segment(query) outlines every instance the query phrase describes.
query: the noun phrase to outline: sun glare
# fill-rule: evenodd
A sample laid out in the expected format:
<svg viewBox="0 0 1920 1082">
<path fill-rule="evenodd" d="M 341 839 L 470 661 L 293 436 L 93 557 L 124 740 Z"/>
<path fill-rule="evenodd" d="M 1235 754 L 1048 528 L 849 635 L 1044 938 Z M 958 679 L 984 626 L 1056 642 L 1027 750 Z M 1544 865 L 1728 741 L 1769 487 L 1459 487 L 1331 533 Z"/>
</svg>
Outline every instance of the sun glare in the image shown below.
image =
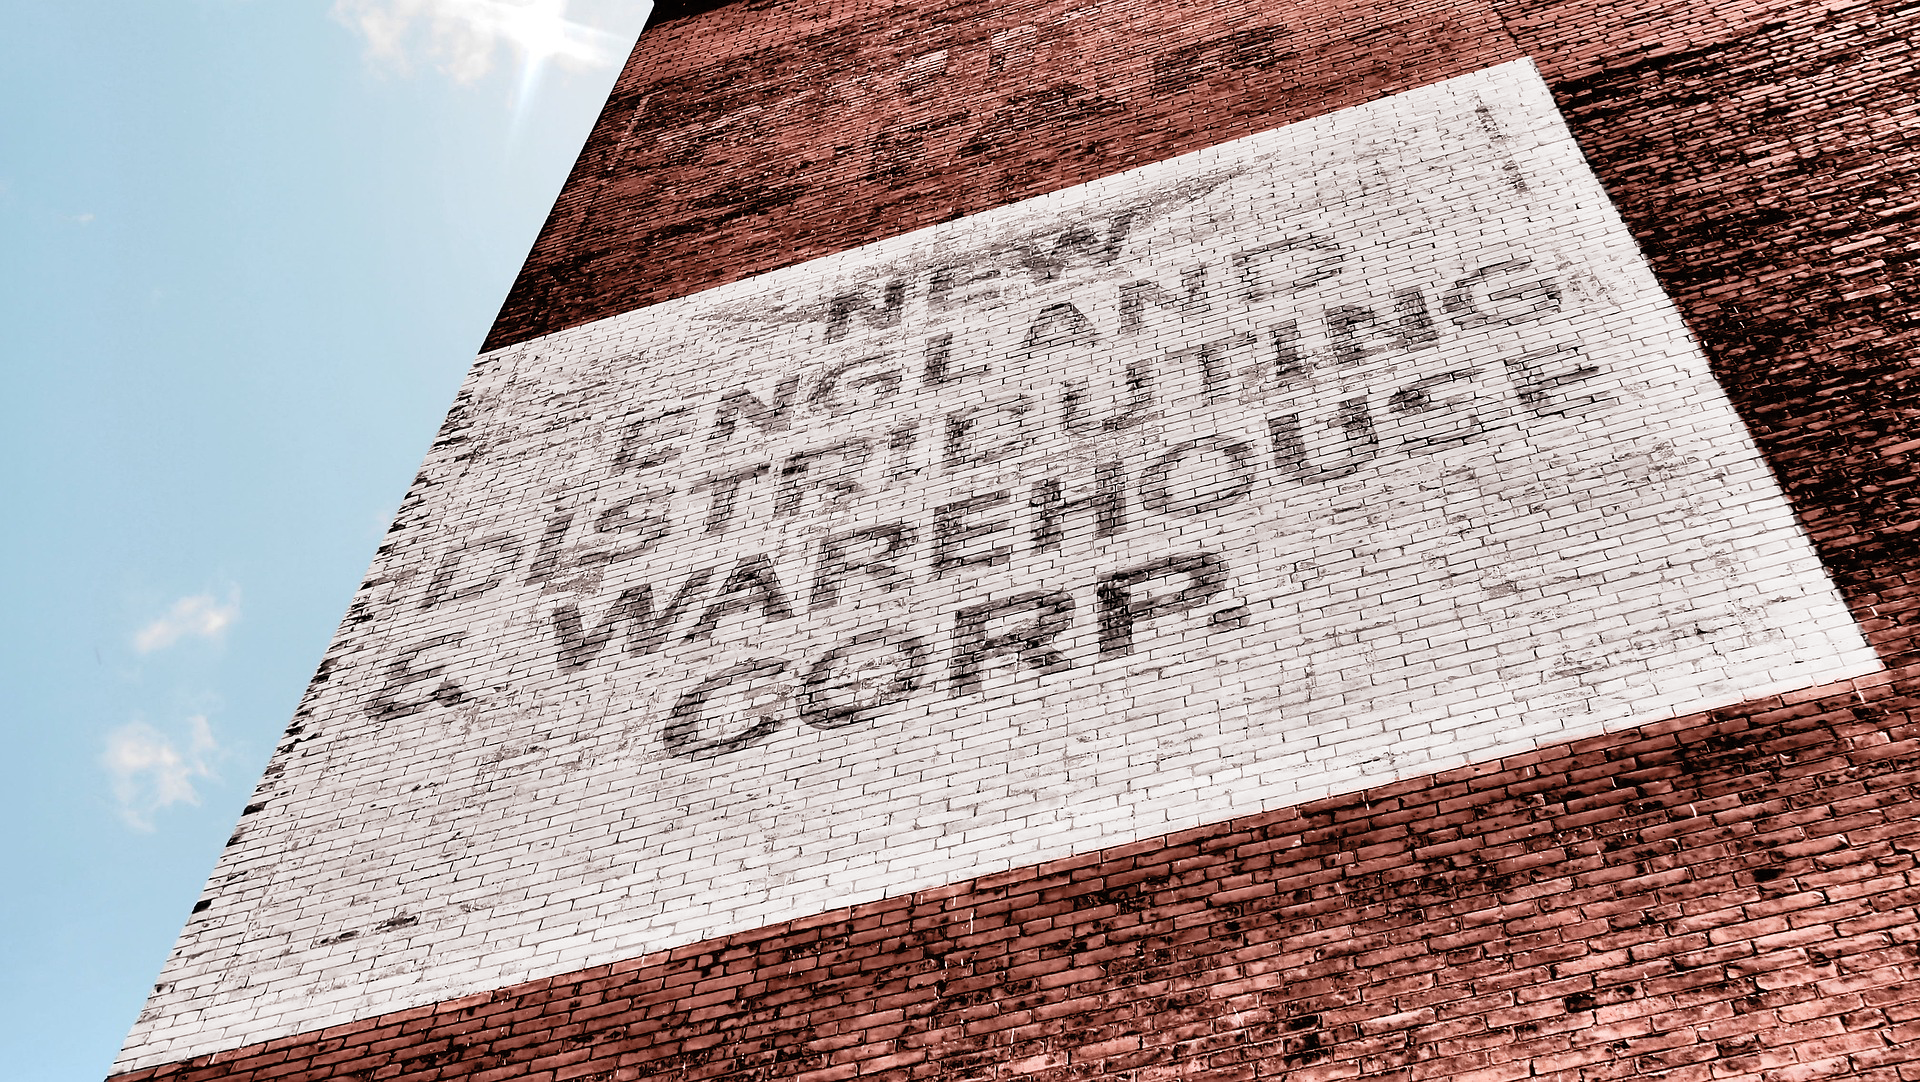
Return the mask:
<svg viewBox="0 0 1920 1082">
<path fill-rule="evenodd" d="M 514 106 L 516 124 L 535 95 L 549 63 L 568 62 L 591 67 L 604 65 L 616 59 L 612 53 L 613 35 L 571 20 L 566 16 L 567 0 L 526 0 L 518 3 L 494 0 L 488 5 L 492 30 L 518 52 L 520 71 Z"/>
</svg>

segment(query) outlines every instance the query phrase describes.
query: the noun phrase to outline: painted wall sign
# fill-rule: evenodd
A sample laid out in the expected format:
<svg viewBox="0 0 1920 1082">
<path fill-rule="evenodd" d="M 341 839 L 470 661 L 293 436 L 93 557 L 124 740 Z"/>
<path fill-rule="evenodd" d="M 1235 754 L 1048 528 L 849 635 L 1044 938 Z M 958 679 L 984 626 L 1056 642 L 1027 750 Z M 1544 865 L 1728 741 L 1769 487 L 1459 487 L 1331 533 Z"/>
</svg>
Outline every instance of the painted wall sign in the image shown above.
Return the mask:
<svg viewBox="0 0 1920 1082">
<path fill-rule="evenodd" d="M 142 1065 L 586 965 L 1618 727 L 1863 673 L 1877 667 L 1686 329 L 1652 277 L 1529 64 L 1522 61 L 481 356 L 120 1066 Z"/>
</svg>

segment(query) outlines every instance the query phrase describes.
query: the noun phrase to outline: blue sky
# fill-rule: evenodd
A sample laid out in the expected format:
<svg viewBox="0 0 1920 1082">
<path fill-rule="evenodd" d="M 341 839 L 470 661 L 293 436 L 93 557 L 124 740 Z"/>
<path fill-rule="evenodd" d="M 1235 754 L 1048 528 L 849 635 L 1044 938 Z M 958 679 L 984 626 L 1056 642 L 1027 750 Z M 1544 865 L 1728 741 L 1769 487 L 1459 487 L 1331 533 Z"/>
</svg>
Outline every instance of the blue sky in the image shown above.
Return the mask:
<svg viewBox="0 0 1920 1082">
<path fill-rule="evenodd" d="M 0 812 L 0 1061 L 8 1078 L 92 1082 L 103 1077 L 343 610 L 645 17 L 647 0 L 0 0 L 0 454 L 0 548 L 7 591 L 0 645 Z"/>
</svg>

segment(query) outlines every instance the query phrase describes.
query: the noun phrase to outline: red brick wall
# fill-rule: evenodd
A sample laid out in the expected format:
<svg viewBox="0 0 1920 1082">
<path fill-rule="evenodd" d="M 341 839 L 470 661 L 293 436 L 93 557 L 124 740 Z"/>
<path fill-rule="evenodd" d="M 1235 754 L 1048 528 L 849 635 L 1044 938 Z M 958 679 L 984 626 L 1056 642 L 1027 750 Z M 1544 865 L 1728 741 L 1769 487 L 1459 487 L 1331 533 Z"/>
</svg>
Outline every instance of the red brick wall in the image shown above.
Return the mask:
<svg viewBox="0 0 1920 1082">
<path fill-rule="evenodd" d="M 1915 77 L 1909 57 L 1920 11 L 1893 4 L 1611 4 L 1574 0 L 1330 8 L 1202 2 L 1014 5 L 739 1 L 647 32 L 488 341 L 494 347 L 1513 58 L 1535 56 L 1587 153 L 1750 424 L 1861 624 L 1894 671 L 1883 683 L 1823 688 L 749 933 L 626 963 L 120 1077 L 138 1079 L 993 1078 L 1566 1078 L 1920 1079 L 1920 921 L 1916 921 L 1920 673 L 1914 350 L 1920 322 L 1908 271 L 1920 246 Z M 903 73 L 901 60 L 948 49 L 944 76 Z"/>
<path fill-rule="evenodd" d="M 1920 672 L 1911 671 L 1644 728 L 781 925 L 635 960 L 120 1077 L 125 1082 L 508 1079 L 942 1080 L 1403 1079 L 1909 1079 L 1920 1077 L 1920 793 Z"/>
</svg>

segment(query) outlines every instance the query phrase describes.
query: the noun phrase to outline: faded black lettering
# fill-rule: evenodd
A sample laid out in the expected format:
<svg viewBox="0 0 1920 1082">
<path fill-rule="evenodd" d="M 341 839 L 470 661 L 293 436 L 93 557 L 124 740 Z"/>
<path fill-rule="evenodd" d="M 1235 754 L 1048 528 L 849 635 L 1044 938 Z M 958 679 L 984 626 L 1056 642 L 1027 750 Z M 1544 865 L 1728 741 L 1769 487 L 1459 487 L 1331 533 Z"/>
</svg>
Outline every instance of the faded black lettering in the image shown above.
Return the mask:
<svg viewBox="0 0 1920 1082">
<path fill-rule="evenodd" d="M 1538 416 L 1575 415 L 1591 411 L 1612 401 L 1608 395 L 1598 393 L 1556 398 L 1554 393 L 1566 386 L 1590 379 L 1602 371 L 1597 365 L 1577 363 L 1580 347 L 1572 345 L 1556 345 L 1533 350 L 1503 361 L 1516 386 L 1516 394 L 1523 406 Z M 1562 354 L 1574 354 L 1572 367 L 1548 374 L 1539 363 Z"/>
<path fill-rule="evenodd" d="M 830 499 L 847 499 L 864 490 L 855 478 L 871 457 L 872 440 L 857 437 L 832 446 L 800 452 L 790 456 L 782 466 L 774 504 L 774 515 L 780 516 L 792 515 L 800 510 L 805 491 L 822 490 Z M 829 471 L 814 471 L 812 467 L 823 459 L 840 459 L 836 468 Z"/>
<path fill-rule="evenodd" d="M 1230 374 L 1227 357 L 1231 349 L 1255 346 L 1257 339 L 1255 332 L 1243 332 L 1227 338 L 1170 351 L 1166 355 L 1166 362 L 1170 368 L 1190 363 L 1198 368 L 1205 398 L 1210 402 L 1224 396 L 1230 390 Z"/>
<path fill-rule="evenodd" d="M 1330 308 L 1325 313 L 1334 359 L 1343 364 L 1356 363 L 1370 356 L 1397 349 L 1414 350 L 1436 342 L 1438 337 L 1422 291 L 1416 287 L 1394 292 L 1395 317 L 1384 324 L 1373 309 L 1349 304 Z"/>
<path fill-rule="evenodd" d="M 998 297 L 1000 286 L 999 280 L 1005 276 L 1003 269 L 997 266 L 972 267 L 960 265 L 950 265 L 934 269 L 928 280 L 928 299 L 930 307 L 936 311 L 943 312 L 955 307 L 988 301 Z M 993 286 L 975 290 L 966 288 L 982 282 L 994 282 Z"/>
<path fill-rule="evenodd" d="M 727 393 L 720 399 L 713 427 L 708 438 L 711 442 L 731 437 L 736 429 L 738 420 L 743 418 L 765 432 L 781 432 L 788 429 L 791 411 L 800 381 L 800 376 L 796 374 L 785 377 L 777 384 L 773 404 L 766 404 L 750 391 L 739 389 Z"/>
<path fill-rule="evenodd" d="M 1335 418 L 1327 423 L 1342 434 L 1342 447 L 1337 461 L 1315 466 L 1309 456 L 1299 416 L 1295 414 L 1277 415 L 1268 419 L 1269 434 L 1273 444 L 1273 465 L 1296 482 L 1318 482 L 1343 478 L 1356 472 L 1378 454 L 1378 437 L 1366 400 L 1362 395 L 1342 400 Z"/>
<path fill-rule="evenodd" d="M 889 592 L 911 584 L 912 576 L 899 567 L 899 558 L 913 543 L 914 531 L 903 522 L 857 530 L 832 536 L 822 541 L 819 560 L 809 599 L 810 609 L 821 609 L 833 606 L 839 600 L 841 580 L 857 572 L 866 576 Z"/>
<path fill-rule="evenodd" d="M 749 714 L 750 725 L 734 734 L 701 739 L 709 699 L 721 690 L 771 679 L 786 670 L 786 662 L 775 659 L 750 659 L 708 677 L 681 694 L 676 701 L 663 736 L 668 753 L 681 759 L 702 760 L 750 747 L 763 741 L 779 729 L 782 723 L 778 715 L 770 712 Z"/>
<path fill-rule="evenodd" d="M 949 332 L 927 337 L 924 347 L 923 358 L 924 365 L 923 370 L 926 383 L 933 386 L 940 386 L 964 379 L 990 375 L 990 369 L 983 363 L 967 369 L 957 371 L 951 368 L 954 336 Z"/>
<path fill-rule="evenodd" d="M 1063 427 L 1071 435 L 1084 436 L 1121 431 L 1142 423 L 1150 416 L 1153 405 L 1153 369 L 1143 363 L 1136 362 L 1128 365 L 1126 372 L 1127 401 L 1104 417 L 1094 418 L 1085 416 L 1090 395 L 1088 380 L 1071 378 L 1063 383 Z"/>
<path fill-rule="evenodd" d="M 769 465 L 763 462 L 749 464 L 729 472 L 710 475 L 694 485 L 693 491 L 707 490 L 712 493 L 703 531 L 709 534 L 724 533 L 731 523 L 736 507 L 739 490 L 745 482 L 763 475 L 769 471 Z"/>
<path fill-rule="evenodd" d="M 1232 265 L 1243 286 L 1243 297 L 1249 303 L 1255 304 L 1301 292 L 1341 273 L 1346 254 L 1339 245 L 1329 239 L 1305 236 L 1280 241 L 1235 253 L 1231 258 Z"/>
<path fill-rule="evenodd" d="M 536 545 L 534 558 L 529 568 L 527 582 L 536 584 L 545 582 L 554 576 L 558 568 L 561 548 L 575 515 L 571 511 L 548 516 L 541 541 Z"/>
<path fill-rule="evenodd" d="M 1473 406 L 1471 390 L 1465 395 L 1439 402 L 1434 401 L 1433 392 L 1452 384 L 1470 381 L 1480 370 L 1456 370 L 1425 377 L 1398 390 L 1389 398 L 1388 407 L 1400 415 L 1420 418 L 1421 434 L 1406 438 L 1404 443 L 1410 450 L 1432 451 L 1470 441 L 1484 433 L 1485 423 Z M 1443 420 L 1451 420 L 1452 424 L 1444 428 L 1438 423 Z"/>
<path fill-rule="evenodd" d="M 740 559 L 698 621 L 685 637 L 687 641 L 710 635 L 727 615 L 750 613 L 757 607 L 765 620 L 771 621 L 789 618 L 794 614 L 781 587 L 770 559 L 764 555 L 752 555 Z"/>
<path fill-rule="evenodd" d="M 694 411 L 683 407 L 630 423 L 622 436 L 613 465 L 615 472 L 658 467 L 680 457 L 681 449 L 669 442 L 672 438 L 688 436 L 687 423 Z"/>
<path fill-rule="evenodd" d="M 1029 420 L 1034 404 L 1025 394 L 980 407 L 950 414 L 946 417 L 944 468 L 956 469 L 987 464 L 1001 460 L 1027 448 L 1035 439 Z"/>
<path fill-rule="evenodd" d="M 993 546 L 983 551 L 965 552 L 968 542 L 1009 528 L 1012 522 L 1002 519 L 985 522 L 968 522 L 976 512 L 1009 503 L 1010 492 L 1002 490 L 978 495 L 937 506 L 934 517 L 934 546 L 932 558 L 933 576 L 938 578 L 953 570 L 974 565 L 992 566 L 1009 562 L 1012 552 L 1012 545 Z"/>
<path fill-rule="evenodd" d="M 1022 265 L 1037 281 L 1051 281 L 1076 263 L 1109 264 L 1116 258 L 1131 230 L 1135 211 L 1127 209 L 1109 219 L 1104 239 L 1092 224 L 1074 224 L 1050 235 L 1053 243 L 1048 249 L 1037 239 L 1019 247 L 1019 259 Z"/>
<path fill-rule="evenodd" d="M 1284 385 L 1303 379 L 1311 374 L 1311 363 L 1300 349 L 1297 322 L 1288 320 L 1267 328 L 1273 348 L 1273 375 Z"/>
<path fill-rule="evenodd" d="M 1124 334 L 1136 334 L 1144 327 L 1144 309 L 1149 305 L 1184 316 L 1202 314 L 1211 309 L 1204 292 L 1208 268 L 1203 264 L 1185 268 L 1181 275 L 1181 296 L 1175 297 L 1157 282 L 1150 279 L 1142 279 L 1122 285 L 1119 291 L 1120 330 Z"/>
<path fill-rule="evenodd" d="M 874 305 L 863 291 L 844 293 L 833 298 L 829 305 L 825 337 L 828 343 L 842 340 L 849 335 L 856 315 L 867 325 L 877 327 L 891 327 L 898 324 L 904 307 L 906 285 L 904 281 L 897 280 L 886 283 L 882 288 L 882 304 Z"/>
<path fill-rule="evenodd" d="M 1031 538 L 1033 552 L 1045 552 L 1059 547 L 1064 535 L 1061 522 L 1068 513 L 1092 512 L 1095 523 L 1095 537 L 1100 538 L 1115 536 L 1126 527 L 1125 472 L 1119 462 L 1105 462 L 1095 465 L 1094 492 L 1070 500 L 1063 496 L 1063 482 L 1056 478 L 1048 478 L 1033 483 L 1029 502 L 1034 514 Z"/>
<path fill-rule="evenodd" d="M 1195 516 L 1220 510 L 1242 499 L 1250 492 L 1256 481 L 1256 464 L 1252 446 L 1246 442 L 1223 436 L 1216 435 L 1180 443 L 1157 458 L 1143 474 L 1140 490 L 1143 505 L 1153 513 Z M 1187 458 L 1199 454 L 1216 454 L 1224 457 L 1229 465 L 1229 476 L 1224 483 L 1211 489 L 1202 489 L 1178 496 L 1172 493 L 1176 472 Z"/>
<path fill-rule="evenodd" d="M 649 550 L 669 531 L 670 523 L 665 514 L 659 511 L 637 516 L 632 512 L 635 507 L 664 499 L 671 493 L 663 491 L 655 491 L 636 495 L 609 505 L 596 517 L 594 527 L 596 534 L 620 536 L 635 546 L 613 552 L 583 556 L 582 563 L 613 562 L 626 559 Z"/>
<path fill-rule="evenodd" d="M 660 511 L 636 515 L 633 508 L 664 499 L 670 492 L 649 492 L 630 497 L 607 507 L 594 520 L 595 535 L 614 535 L 629 543 L 627 547 L 612 549 L 595 548 L 583 545 L 567 551 L 562 546 L 576 515 L 572 511 L 548 516 L 542 539 L 537 545 L 527 578 L 528 583 L 544 583 L 558 575 L 564 567 L 592 567 L 623 561 L 652 550 L 670 531 L 670 520 Z M 562 557 L 571 557 L 564 565 Z"/>
<path fill-rule="evenodd" d="M 810 667 L 801 683 L 800 716 L 807 725 L 824 730 L 841 728 L 870 719 L 881 711 L 904 700 L 919 687 L 928 654 L 923 639 L 882 629 L 860 634 L 833 647 Z M 875 659 L 871 647 L 879 647 L 889 658 Z"/>
<path fill-rule="evenodd" d="M 1099 654 L 1103 659 L 1123 656 L 1132 652 L 1134 624 L 1163 615 L 1189 612 L 1223 591 L 1228 575 L 1225 559 L 1213 553 L 1195 553 L 1164 558 L 1101 577 L 1096 589 L 1100 634 Z M 1177 589 L 1136 595 L 1137 588 L 1150 582 L 1181 576 L 1187 581 Z"/>
<path fill-rule="evenodd" d="M 579 669 L 594 660 L 623 625 L 626 629 L 625 653 L 635 656 L 651 653 L 663 643 L 671 626 L 688 608 L 714 574 L 714 567 L 695 571 L 675 592 L 666 607 L 656 615 L 653 610 L 653 592 L 651 584 L 643 584 L 621 591 L 598 627 L 588 631 L 578 606 L 570 604 L 557 607 L 551 615 L 557 641 L 559 662 L 563 670 Z"/>
<path fill-rule="evenodd" d="M 1268 419 L 1269 435 L 1273 445 L 1273 465 L 1279 471 L 1294 480 L 1307 480 L 1307 453 L 1301 428 L 1301 421 L 1297 414 L 1274 415 Z"/>
<path fill-rule="evenodd" d="M 486 593 L 500 584 L 518 563 L 523 551 L 519 542 L 509 535 L 502 534 L 459 547 L 444 555 L 431 580 L 420 608 L 425 609 L 444 604 L 468 600 Z M 454 585 L 469 553 L 493 553 L 493 559 L 482 577 L 458 588 Z"/>
<path fill-rule="evenodd" d="M 887 441 L 888 458 L 887 479 L 892 482 L 903 481 L 915 472 L 912 453 L 917 441 L 919 421 L 909 420 L 898 425 L 888 432 Z"/>
<path fill-rule="evenodd" d="M 1098 336 L 1090 320 L 1072 303 L 1062 302 L 1045 306 L 1033 318 L 1024 337 L 1022 348 L 1031 352 L 1087 346 L 1097 343 Z"/>
<path fill-rule="evenodd" d="M 435 679 L 444 673 L 446 665 L 434 665 L 419 669 L 411 667 L 421 654 L 434 649 L 456 645 L 464 640 L 465 634 L 454 633 L 436 636 L 413 644 L 403 649 L 388 662 L 385 671 L 386 680 L 365 706 L 364 712 L 371 719 L 384 722 L 411 715 L 434 705 L 452 706 L 466 700 L 462 689 L 450 679 L 443 679 L 433 691 L 423 698 L 409 702 L 401 702 L 398 698 L 399 693 L 414 685 Z"/>
<path fill-rule="evenodd" d="M 1070 626 L 1074 603 L 1067 593 L 1055 591 L 1038 591 L 964 608 L 955 613 L 953 654 L 950 665 L 949 681 L 952 697 L 983 693 L 984 673 L 989 662 L 1000 655 L 1012 655 L 1016 665 L 1051 674 L 1072 666 L 1066 656 L 1049 644 Z M 1007 618 L 1031 614 L 1032 620 L 996 634 L 989 634 L 990 626 Z"/>
<path fill-rule="evenodd" d="M 1560 308 L 1561 296 L 1557 283 L 1550 277 L 1539 278 L 1480 294 L 1480 289 L 1499 276 L 1516 274 L 1532 265 L 1532 259 L 1512 259 L 1489 264 L 1458 280 L 1443 298 L 1442 309 L 1462 328 L 1496 324 L 1511 324 L 1534 318 L 1542 313 Z M 1501 309 L 1502 302 L 1527 302 L 1528 306 L 1517 310 Z"/>
<path fill-rule="evenodd" d="M 824 373 L 808 399 L 808 406 L 832 416 L 842 416 L 859 409 L 871 408 L 898 393 L 904 378 L 899 368 L 889 367 L 861 372 L 863 368 L 870 369 L 887 361 L 887 355 L 876 355 L 834 365 Z M 842 391 L 853 397 L 852 401 L 842 399 Z M 870 389 L 872 393 L 863 397 L 860 393 Z M 850 379 L 848 373 L 859 372 Z"/>
</svg>

